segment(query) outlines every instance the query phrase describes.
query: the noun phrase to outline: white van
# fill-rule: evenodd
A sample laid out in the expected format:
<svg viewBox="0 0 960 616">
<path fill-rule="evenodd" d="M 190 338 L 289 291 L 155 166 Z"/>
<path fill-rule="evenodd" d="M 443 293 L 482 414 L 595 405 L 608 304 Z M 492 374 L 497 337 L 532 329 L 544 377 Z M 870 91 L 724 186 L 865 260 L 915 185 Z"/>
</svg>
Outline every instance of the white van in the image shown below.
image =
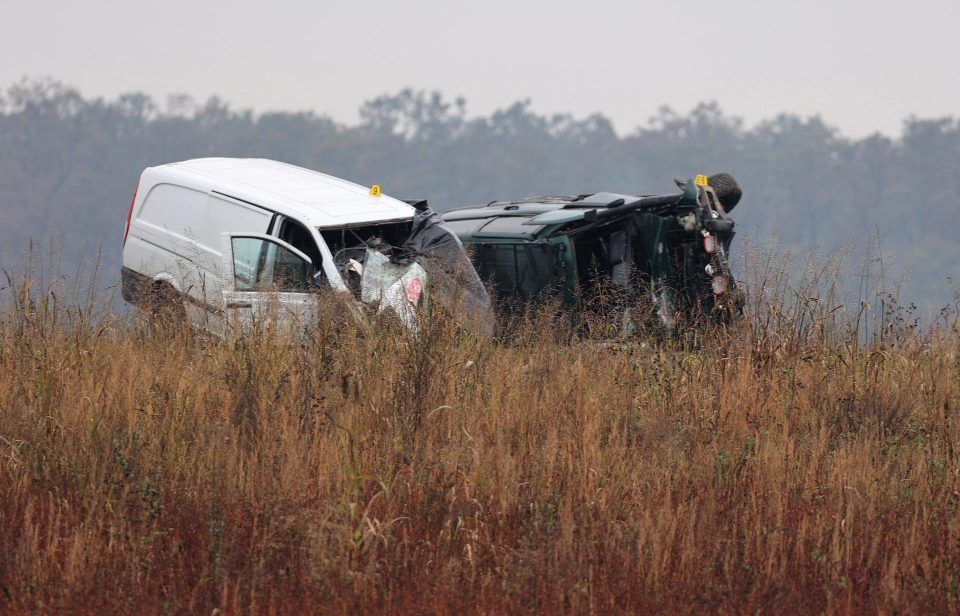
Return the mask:
<svg viewBox="0 0 960 616">
<path fill-rule="evenodd" d="M 397 248 L 409 241 L 416 217 L 425 212 L 439 220 L 431 211 L 381 194 L 378 187 L 367 188 L 331 176 L 279 162 L 260 159 L 203 158 L 148 168 L 142 173 L 130 207 L 124 239 L 121 296 L 130 303 L 143 307 L 150 297 L 171 298 L 192 324 L 222 335 L 232 323 L 247 323 L 268 303 L 305 322 L 312 315 L 318 289 L 329 288 L 393 309 L 405 320 L 410 320 L 416 307 L 425 300 L 426 272 L 420 261 L 394 258 Z"/>
</svg>

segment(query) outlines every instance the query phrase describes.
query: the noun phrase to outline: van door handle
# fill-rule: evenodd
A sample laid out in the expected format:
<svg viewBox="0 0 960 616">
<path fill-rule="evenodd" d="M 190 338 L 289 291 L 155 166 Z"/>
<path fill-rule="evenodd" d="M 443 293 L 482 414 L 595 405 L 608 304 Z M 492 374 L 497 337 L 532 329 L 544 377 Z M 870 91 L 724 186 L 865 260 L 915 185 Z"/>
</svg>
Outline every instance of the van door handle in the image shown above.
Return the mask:
<svg viewBox="0 0 960 616">
<path fill-rule="evenodd" d="M 242 301 L 230 301 L 225 305 L 229 308 L 248 308 L 252 307 L 252 302 Z"/>
</svg>

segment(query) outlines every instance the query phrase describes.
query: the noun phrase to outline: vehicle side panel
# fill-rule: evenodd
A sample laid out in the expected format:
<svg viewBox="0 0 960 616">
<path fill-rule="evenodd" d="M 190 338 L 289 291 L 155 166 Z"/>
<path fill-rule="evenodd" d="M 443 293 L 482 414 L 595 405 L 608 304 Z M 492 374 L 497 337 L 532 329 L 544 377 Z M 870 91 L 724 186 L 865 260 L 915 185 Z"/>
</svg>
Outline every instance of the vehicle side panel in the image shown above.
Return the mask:
<svg viewBox="0 0 960 616">
<path fill-rule="evenodd" d="M 141 305 L 144 298 L 143 278 L 169 285 L 186 300 L 186 312 L 193 323 L 214 331 L 222 331 L 222 271 L 221 239 L 219 234 L 222 229 L 261 233 L 267 230 L 272 214 L 250 205 L 225 199 L 193 189 L 163 182 L 145 186 L 145 194 L 138 198 L 124 251 L 123 266 L 129 272 L 122 281 L 128 284 L 122 290 L 123 297 L 135 305 Z"/>
</svg>

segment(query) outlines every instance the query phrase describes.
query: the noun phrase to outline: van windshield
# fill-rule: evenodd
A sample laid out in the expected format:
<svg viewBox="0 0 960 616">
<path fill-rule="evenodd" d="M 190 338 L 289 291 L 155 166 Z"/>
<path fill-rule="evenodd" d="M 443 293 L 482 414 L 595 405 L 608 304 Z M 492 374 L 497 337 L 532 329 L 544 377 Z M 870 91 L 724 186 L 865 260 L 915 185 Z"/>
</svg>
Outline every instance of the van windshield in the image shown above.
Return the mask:
<svg viewBox="0 0 960 616">
<path fill-rule="evenodd" d="M 359 298 L 361 276 L 368 249 L 379 252 L 388 257 L 406 241 L 412 231 L 412 220 L 406 221 L 379 223 L 338 228 L 318 228 L 333 257 L 335 267 L 350 290 Z"/>
<path fill-rule="evenodd" d="M 370 246 L 372 244 L 379 244 L 387 246 L 401 246 L 411 232 L 412 220 L 405 221 L 353 226 L 333 229 L 325 228 L 318 229 L 321 235 L 336 260 L 337 253 L 345 249 L 352 249 Z"/>
</svg>

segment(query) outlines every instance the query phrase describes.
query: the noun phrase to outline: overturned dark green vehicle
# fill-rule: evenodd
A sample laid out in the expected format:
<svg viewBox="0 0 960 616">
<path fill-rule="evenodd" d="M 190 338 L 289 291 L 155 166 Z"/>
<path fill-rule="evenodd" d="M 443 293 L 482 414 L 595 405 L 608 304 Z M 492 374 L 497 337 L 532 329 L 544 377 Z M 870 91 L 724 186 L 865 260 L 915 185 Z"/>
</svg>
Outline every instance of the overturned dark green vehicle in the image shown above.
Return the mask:
<svg viewBox="0 0 960 616">
<path fill-rule="evenodd" d="M 727 262 L 735 224 L 728 215 L 743 195 L 738 182 L 726 173 L 676 182 L 680 191 L 672 195 L 637 195 L 606 193 L 536 197 L 452 210 L 443 215 L 445 225 L 454 231 L 469 249 L 477 273 L 492 286 L 500 302 L 530 300 L 552 293 L 571 305 L 588 306 L 595 302 L 597 288 L 615 289 L 632 305 L 646 303 L 652 318 L 671 331 L 680 323 L 700 322 L 705 319 L 720 322 L 736 316 L 742 308 L 742 297 Z"/>
</svg>

